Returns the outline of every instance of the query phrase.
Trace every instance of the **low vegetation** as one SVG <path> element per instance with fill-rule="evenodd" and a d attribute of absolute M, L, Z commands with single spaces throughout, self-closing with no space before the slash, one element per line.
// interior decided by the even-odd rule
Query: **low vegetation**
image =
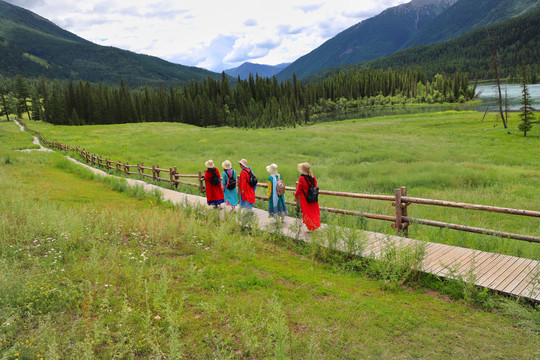
<path fill-rule="evenodd" d="M 273 358 L 281 359 L 360 358 L 483 358 L 534 359 L 539 357 L 538 310 L 514 300 L 497 298 L 439 280 L 420 277 L 402 268 L 403 261 L 413 261 L 414 254 L 388 255 L 387 263 L 377 263 L 285 239 L 280 236 L 248 230 L 238 225 L 234 218 L 219 219 L 219 212 L 187 207 L 176 208 L 135 190 L 130 194 L 121 180 L 104 182 L 73 166 L 57 153 L 24 153 L 12 151 L 31 144 L 31 137 L 23 134 L 14 136 L 13 123 L 1 122 L 0 166 L 0 229 L 0 357 L 9 359 L 182 358 L 204 359 Z M 443 291 L 440 295 L 419 285 L 426 283 Z M 493 310 L 484 311 L 473 308 L 475 300 Z M 464 300 L 450 301 L 443 292 Z"/>
<path fill-rule="evenodd" d="M 224 127 L 207 129 L 179 124 L 159 123 L 81 127 L 52 126 L 41 122 L 29 122 L 30 128 L 42 131 L 46 138 L 74 146 L 80 146 L 93 153 L 132 164 L 143 162 L 147 165 L 177 166 L 181 174 L 192 174 L 204 169 L 204 162 L 211 158 L 218 166 L 227 158 L 235 164 L 244 157 L 262 182 L 266 179 L 266 166 L 275 162 L 287 185 L 293 186 L 298 177 L 296 163 L 307 161 L 312 165 L 321 189 L 373 194 L 392 195 L 397 187 L 406 186 L 410 196 L 532 210 L 540 209 L 540 198 L 536 195 L 540 184 L 539 159 L 531 149 L 538 148 L 540 139 L 534 129 L 525 138 L 517 131 L 518 115 L 513 113 L 509 121 L 510 135 L 503 130 L 495 114 L 488 115 L 482 123 L 482 114 L 475 112 L 446 112 L 385 117 L 322 124 L 285 130 L 275 129 L 241 130 Z M 409 209 L 409 216 L 540 237 L 540 228 L 537 221 L 531 218 L 419 205 L 412 205 Z M 410 229 L 410 237 L 535 259 L 540 259 L 540 246 L 536 244 L 414 225 Z M 389 215 L 394 215 L 394 208 L 387 202 L 320 196 L 322 206 Z M 369 230 L 392 233 L 389 223 L 346 216 L 336 217 L 323 213 L 323 221 L 361 227 Z M 292 193 L 286 193 L 287 199 L 292 201 Z M 264 195 L 264 189 L 260 189 L 260 195 Z M 262 201 L 258 206 L 264 208 Z"/>

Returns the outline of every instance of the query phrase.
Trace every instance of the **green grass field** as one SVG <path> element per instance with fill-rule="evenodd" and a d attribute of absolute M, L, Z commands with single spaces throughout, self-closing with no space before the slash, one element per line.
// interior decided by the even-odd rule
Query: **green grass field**
<path fill-rule="evenodd" d="M 264 233 L 245 231 L 232 220 L 219 221 L 217 212 L 185 208 L 174 208 L 151 197 L 129 197 L 121 182 L 101 182 L 75 170 L 57 153 L 20 153 L 13 150 L 31 146 L 31 137 L 19 132 L 12 123 L 0 122 L 0 267 L 0 359 L 312 359 L 446 359 L 450 358 L 501 359 L 537 359 L 540 355 L 540 321 L 537 310 L 510 300 L 496 299 L 492 311 L 477 310 L 464 301 L 453 301 L 421 286 L 389 288 L 382 282 L 366 276 L 370 264 L 349 259 L 330 263 L 321 256 L 314 258 L 300 244 Z M 70 128 L 79 138 L 59 139 L 70 130 L 32 124 L 56 139 L 68 143 L 82 142 L 86 130 L 88 142 L 95 141 L 96 148 L 112 140 L 92 134 L 92 128 Z M 165 160 L 149 153 L 163 150 L 138 143 L 132 155 L 126 151 L 124 159 L 131 161 L 140 150 L 150 154 L 140 161 Z M 266 162 L 275 160 L 262 144 L 255 144 L 262 151 L 257 157 L 245 156 L 264 164 L 254 168 L 261 174 Z M 189 128 L 177 125 L 169 129 L 185 130 L 192 144 L 199 142 L 193 133 L 215 134 L 220 131 Z M 309 158 L 323 181 L 324 157 Z M 295 177 L 294 156 L 291 163 L 276 160 L 291 178 Z M 162 124 L 134 125 L 131 131 L 163 127 Z M 326 136 L 330 132 L 315 128 L 291 130 L 297 132 L 319 131 Z M 201 167 L 197 157 L 192 157 L 191 172 Z M 128 131 L 130 126 L 113 128 L 118 139 L 118 130 Z M 217 157 L 216 153 L 206 152 L 200 158 Z M 339 185 L 353 187 L 344 178 Z M 243 133 L 225 129 L 230 135 Z M 353 122 L 341 125 L 355 127 Z M 258 140 L 270 134 L 263 132 Z"/>
<path fill-rule="evenodd" d="M 510 135 L 502 127 L 494 114 L 488 115 L 483 122 L 481 112 L 450 112 L 395 116 L 327 123 L 291 129 L 269 129 L 245 130 L 226 128 L 203 128 L 171 123 L 152 123 L 83 127 L 54 126 L 39 122 L 29 122 L 30 128 L 42 131 L 48 139 L 83 148 L 111 159 L 164 167 L 178 166 L 180 173 L 194 173 L 204 169 L 204 161 L 212 158 L 217 165 L 229 158 L 235 165 L 242 158 L 246 158 L 261 182 L 268 176 L 265 167 L 271 163 L 277 163 L 287 185 L 293 186 L 298 177 L 296 163 L 309 161 L 322 189 L 327 190 L 392 195 L 397 187 L 407 186 L 409 196 L 532 210 L 540 210 L 538 191 L 540 187 L 540 129 L 534 128 L 526 138 L 517 132 L 518 116 L 514 113 L 510 120 Z M 413 204 L 409 209 L 409 216 L 540 237 L 540 221 L 535 218 L 495 214 Z M 408 236 L 415 238 L 536 259 L 540 259 L 540 245 L 442 229 L 413 225 Z M 394 210 L 389 203 L 369 200 L 354 200 L 321 195 L 320 205 L 374 213 L 393 215 Z M 389 223 L 366 219 L 338 218 L 323 213 L 323 221 L 352 225 L 359 225 L 369 230 L 392 233 Z"/>

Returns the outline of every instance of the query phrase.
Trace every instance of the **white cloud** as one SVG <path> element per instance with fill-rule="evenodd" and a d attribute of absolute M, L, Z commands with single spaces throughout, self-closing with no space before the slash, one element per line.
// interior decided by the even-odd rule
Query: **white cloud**
<path fill-rule="evenodd" d="M 234 3 L 214 0 L 200 0 L 196 2 L 170 2 L 163 0 L 132 0 L 127 3 L 122 0 L 89 0 L 82 2 L 67 0 L 8 0 L 8 2 L 24 7 L 54 22 L 63 28 L 93 42 L 103 45 L 119 47 L 127 50 L 156 56 L 186 65 L 202 67 L 215 71 L 237 66 L 248 60 L 264 64 L 275 64 L 293 61 L 311 51 L 333 36 L 368 17 L 374 16 L 388 7 L 404 3 L 410 0 L 335 0 L 331 2 L 321 2 L 306 0 L 275 0 L 271 2 L 238 0 Z"/>
<path fill-rule="evenodd" d="M 253 27 L 258 25 L 258 22 L 254 19 L 247 19 L 244 23 L 244 25 L 249 27 Z"/>

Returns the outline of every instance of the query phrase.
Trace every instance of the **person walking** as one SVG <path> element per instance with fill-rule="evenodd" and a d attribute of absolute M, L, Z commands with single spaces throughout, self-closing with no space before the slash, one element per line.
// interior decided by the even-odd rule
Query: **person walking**
<path fill-rule="evenodd" d="M 288 215 L 287 205 L 286 205 L 284 196 L 285 190 L 285 186 L 283 182 L 281 174 L 278 173 L 278 168 L 276 164 L 272 164 L 266 167 L 266 168 L 270 175 L 268 178 L 268 199 L 269 203 L 268 207 L 269 217 L 275 217 L 279 216 L 283 222 L 284 217 Z"/>
<path fill-rule="evenodd" d="M 320 227 L 320 210 L 318 200 L 318 193 L 317 180 L 314 176 L 309 163 L 300 163 L 297 167 L 299 172 L 301 173 L 295 194 L 295 198 L 298 203 L 299 200 L 301 209 L 303 222 L 310 232 Z"/>
<path fill-rule="evenodd" d="M 218 170 L 216 169 L 212 160 L 209 160 L 204 163 L 207 168 L 204 175 L 206 190 L 207 204 L 215 207 L 216 208 L 224 202 L 224 196 L 223 191 L 221 185 L 221 179 Z"/>
<path fill-rule="evenodd" d="M 232 169 L 231 161 L 227 160 L 222 163 L 223 170 L 222 183 L 222 187 L 224 194 L 225 204 L 230 206 L 234 208 L 238 205 L 237 182 L 237 177 L 236 173 L 234 169 Z"/>
<path fill-rule="evenodd" d="M 239 161 L 239 163 L 242 169 L 239 178 L 238 187 L 240 194 L 240 208 L 252 209 L 255 202 L 255 195 L 256 183 L 253 187 L 250 184 L 251 175 L 253 174 L 251 169 L 247 165 L 247 159 L 243 159 Z"/>

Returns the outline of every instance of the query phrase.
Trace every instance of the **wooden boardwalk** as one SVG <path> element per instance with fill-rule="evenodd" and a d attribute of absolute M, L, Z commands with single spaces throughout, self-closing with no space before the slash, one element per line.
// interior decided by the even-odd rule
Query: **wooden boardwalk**
<path fill-rule="evenodd" d="M 376 258 L 384 256 L 386 249 L 420 246 L 426 247 L 421 271 L 443 277 L 461 277 L 468 281 L 473 281 L 476 285 L 502 293 L 518 296 L 540 302 L 540 262 L 535 260 L 475 250 L 442 244 L 425 242 L 417 240 L 367 231 L 357 231 L 356 236 L 361 243 L 360 250 L 355 252 L 357 255 Z M 126 179 L 130 185 L 137 185 L 142 186 L 148 191 L 156 189 L 162 192 L 164 199 L 178 205 L 185 204 L 207 207 L 206 198 L 201 196 L 186 194 L 152 185 L 139 180 Z M 305 226 L 300 224 L 298 219 L 286 216 L 281 232 L 286 236 L 299 240 L 310 242 L 310 236 Z M 272 231 L 274 219 L 268 217 L 268 212 L 260 209 L 253 209 L 258 227 L 262 230 Z M 342 231 L 342 238 L 334 246 L 337 250 L 350 251 L 345 238 L 349 235 L 346 231 Z M 318 240 L 324 247 L 324 237 L 326 225 L 322 224 L 319 230 Z M 88 166 L 68 157 L 72 161 L 77 163 L 105 176 L 112 176 L 102 171 Z"/>

